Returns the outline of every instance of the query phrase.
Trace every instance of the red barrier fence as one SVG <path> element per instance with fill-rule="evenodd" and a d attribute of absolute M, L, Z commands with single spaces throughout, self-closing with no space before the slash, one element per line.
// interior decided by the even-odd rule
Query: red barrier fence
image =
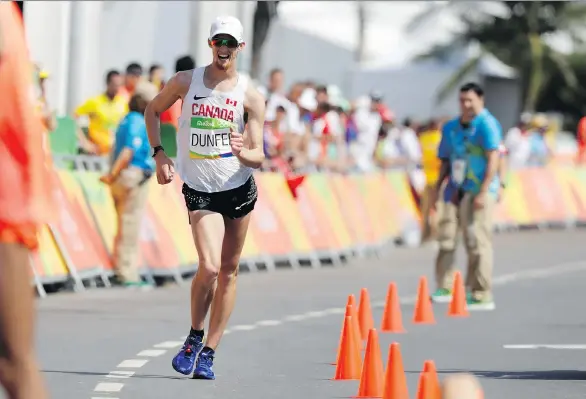
<path fill-rule="evenodd" d="M 307 177 L 297 190 L 297 198 L 293 197 L 283 176 L 277 173 L 259 173 L 255 176 L 259 191 L 259 199 L 252 218 L 242 257 L 242 266 L 254 271 L 262 265 L 270 269 L 283 264 L 293 267 L 319 265 L 323 259 L 338 264 L 342 258 L 366 251 L 373 250 L 408 233 L 410 229 L 419 229 L 421 218 L 411 195 L 405 173 L 392 171 L 360 175 L 314 174 Z M 41 230 L 41 250 L 33 256 L 32 265 L 36 283 L 47 284 L 71 280 L 78 286 L 86 279 L 101 278 L 107 284 L 107 277 L 112 274 L 111 252 L 116 229 L 116 215 L 108 188 L 99 182 L 97 172 L 70 171 L 60 170 L 54 176 L 60 210 L 58 222 Z M 586 170 L 554 166 L 549 168 L 520 170 L 510 174 L 506 193 L 496 212 L 497 228 L 556 224 L 567 225 L 586 221 Z M 160 186 L 153 180 L 150 184 L 149 200 L 140 237 L 140 269 L 143 276 L 167 276 L 180 280 L 182 275 L 196 270 L 197 256 L 192 240 L 179 180 L 168 186 Z"/>

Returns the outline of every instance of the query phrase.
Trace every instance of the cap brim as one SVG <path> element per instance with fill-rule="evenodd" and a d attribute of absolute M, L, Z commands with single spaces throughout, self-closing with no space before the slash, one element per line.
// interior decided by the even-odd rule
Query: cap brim
<path fill-rule="evenodd" d="M 209 40 L 213 40 L 213 38 L 219 35 L 225 35 L 229 36 L 235 40 L 240 44 L 244 43 L 243 42 L 243 40 L 239 40 L 233 33 L 220 31 L 219 32 L 215 32 L 212 36 L 210 36 Z"/>

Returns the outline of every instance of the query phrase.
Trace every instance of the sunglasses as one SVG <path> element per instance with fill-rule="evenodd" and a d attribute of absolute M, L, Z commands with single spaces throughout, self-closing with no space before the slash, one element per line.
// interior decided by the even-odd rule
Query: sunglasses
<path fill-rule="evenodd" d="M 229 49 L 233 49 L 238 48 L 239 44 L 237 40 L 233 38 L 215 38 L 211 40 L 212 45 L 217 48 L 224 46 L 228 47 Z"/>

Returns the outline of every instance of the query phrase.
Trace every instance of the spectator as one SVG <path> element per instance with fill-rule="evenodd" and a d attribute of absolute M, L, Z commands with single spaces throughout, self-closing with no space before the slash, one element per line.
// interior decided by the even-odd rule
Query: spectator
<path fill-rule="evenodd" d="M 536 115 L 531 122 L 530 145 L 531 150 L 528 162 L 528 166 L 537 166 L 542 167 L 546 165 L 550 158 L 553 152 L 547 143 L 545 135 L 549 126 L 547 118 L 542 115 Z"/>
<path fill-rule="evenodd" d="M 267 90 L 263 88 L 259 89 L 265 96 L 267 103 L 265 116 L 265 120 L 269 122 L 273 121 L 276 116 L 276 110 L 278 106 L 282 106 L 288 109 L 289 102 L 284 93 L 284 79 L 283 70 L 276 68 L 270 71 L 268 87 Z"/>
<path fill-rule="evenodd" d="M 330 97 L 329 99 L 328 90 L 326 86 L 320 85 L 315 88 L 316 92 L 316 99 L 318 103 L 329 103 Z"/>
<path fill-rule="evenodd" d="M 422 153 L 420 144 L 416 132 L 419 128 L 417 123 L 415 123 L 408 118 L 404 122 L 400 137 L 398 141 L 398 146 L 401 156 L 405 159 L 405 163 L 408 174 L 411 187 L 414 197 L 419 206 L 421 197 L 421 196 L 425 188 L 425 175 L 421 168 Z"/>
<path fill-rule="evenodd" d="M 173 125 L 178 130 L 178 121 L 181 114 L 182 103 L 183 103 L 182 99 L 178 99 L 171 107 L 161 114 L 160 119 L 161 123 Z M 191 56 L 187 55 L 179 58 L 176 61 L 175 72 L 185 71 L 194 69 L 196 67 L 195 60 Z"/>
<path fill-rule="evenodd" d="M 283 134 L 284 146 L 287 152 L 286 157 L 288 158 L 297 156 L 303 138 L 307 131 L 304 124 L 300 120 L 300 114 L 299 109 L 296 103 L 299 88 L 294 87 L 295 91 L 286 96 L 284 90 L 284 78 L 283 71 L 278 68 L 274 68 L 270 73 L 268 89 L 261 88 L 259 89 L 265 96 L 267 103 L 265 117 L 265 123 L 270 124 L 276 119 L 277 108 L 281 107 L 285 109 L 286 117 L 280 122 L 279 131 Z"/>
<path fill-rule="evenodd" d="M 329 126 L 327 126 L 327 121 L 325 117 L 330 110 L 329 103 L 322 102 L 318 103 L 311 122 L 311 137 L 308 150 L 308 158 L 310 162 L 318 168 L 323 166 L 323 162 L 325 153 L 325 141 L 324 137 L 329 131 Z"/>
<path fill-rule="evenodd" d="M 161 90 L 163 85 L 164 85 L 164 70 L 162 66 L 158 64 L 154 64 L 150 67 L 149 72 L 149 81 L 154 85 L 160 90 Z"/>
<path fill-rule="evenodd" d="M 285 153 L 284 150 L 284 135 L 281 129 L 282 123 L 287 117 L 287 110 L 282 106 L 278 106 L 276 110 L 276 116 L 274 120 L 266 124 L 264 128 L 264 149 L 266 157 L 265 164 L 268 169 L 279 170 L 285 172 L 288 168 L 284 158 Z"/>
<path fill-rule="evenodd" d="M 283 102 L 282 105 L 286 110 L 286 118 L 281 121 L 280 130 L 284 132 L 284 141 L 287 153 L 287 157 L 295 159 L 301 159 L 304 143 L 309 131 L 308 124 L 303 121 L 300 107 L 299 106 L 299 101 L 304 90 L 304 85 L 299 83 L 293 85 L 288 95 L 287 102 Z M 294 163 L 298 163 L 300 161 L 294 161 Z"/>
<path fill-rule="evenodd" d="M 118 94 L 122 85 L 122 78 L 119 72 L 115 70 L 110 70 L 106 76 L 106 88 L 105 92 L 89 99 L 77 108 L 74 115 L 76 119 L 85 116 L 89 118 L 88 137 L 78 128 L 78 139 L 82 150 L 87 153 L 92 154 L 102 155 L 110 152 L 113 141 L 114 132 L 119 122 L 128 111 L 128 105 L 124 97 Z"/>
<path fill-rule="evenodd" d="M 143 75 L 143 69 L 141 65 L 137 63 L 132 63 L 127 66 L 125 75 L 124 80 L 124 87 L 121 87 L 119 94 L 128 102 L 134 91 L 136 87 L 141 80 Z"/>
<path fill-rule="evenodd" d="M 147 105 L 158 94 L 158 88 L 149 82 L 141 82 L 135 89 L 134 93 L 129 103 L 129 112 L 122 121 L 116 133 L 116 143 L 113 155 L 114 163 L 109 173 L 101 177 L 101 181 L 110 186 L 118 218 L 118 228 L 115 240 L 114 259 L 114 264 L 119 281 L 126 287 L 148 287 L 148 284 L 141 281 L 138 271 L 138 249 L 140 225 L 143 218 L 148 194 L 148 181 L 154 172 L 154 163 L 150 155 L 151 151 L 144 120 L 144 111 Z"/>
<path fill-rule="evenodd" d="M 357 169 L 363 172 L 372 170 L 374 167 L 374 158 L 381 126 L 383 121 L 379 111 L 379 106 L 382 102 L 382 95 L 374 91 L 369 98 L 358 102 L 354 117 L 354 121 L 358 131 L 356 145 L 352 147 L 352 153 Z"/>
<path fill-rule="evenodd" d="M 298 112 L 298 120 L 303 132 L 303 134 L 299 136 L 299 141 L 294 145 L 296 145 L 292 150 L 292 167 L 295 169 L 301 169 L 307 166 L 310 160 L 309 155 L 309 150 L 312 139 L 312 134 L 311 127 L 313 119 L 313 114 L 316 110 L 318 105 L 315 96 L 315 91 L 312 89 L 306 88 L 297 100 Z"/>
<path fill-rule="evenodd" d="M 299 98 L 305 89 L 305 84 L 298 82 L 291 86 L 291 88 L 289 92 L 288 99 L 291 103 L 297 103 Z"/>
<path fill-rule="evenodd" d="M 175 69 L 176 72 L 183 71 L 191 70 L 196 68 L 196 62 L 191 56 L 187 55 L 181 57 L 176 60 L 176 64 Z"/>
<path fill-rule="evenodd" d="M 337 114 L 328 103 L 323 102 L 318 104 L 312 125 L 312 143 L 310 146 L 310 160 L 314 161 L 318 168 L 332 169 L 340 171 L 345 167 L 344 148 L 344 130 L 341 125 Z"/>
<path fill-rule="evenodd" d="M 508 166 L 512 169 L 527 167 L 531 154 L 530 124 L 531 114 L 523 113 L 517 125 L 509 130 L 506 135 L 504 144 L 508 152 Z"/>

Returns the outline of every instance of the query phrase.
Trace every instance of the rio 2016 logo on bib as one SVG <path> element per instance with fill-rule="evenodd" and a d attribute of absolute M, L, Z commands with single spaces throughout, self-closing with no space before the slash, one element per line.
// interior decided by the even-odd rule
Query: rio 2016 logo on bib
<path fill-rule="evenodd" d="M 235 126 L 231 123 L 221 119 L 204 117 L 191 117 L 191 124 L 190 147 L 190 158 L 195 159 L 217 159 L 231 157 L 233 156 L 230 145 L 230 128 Z"/>

